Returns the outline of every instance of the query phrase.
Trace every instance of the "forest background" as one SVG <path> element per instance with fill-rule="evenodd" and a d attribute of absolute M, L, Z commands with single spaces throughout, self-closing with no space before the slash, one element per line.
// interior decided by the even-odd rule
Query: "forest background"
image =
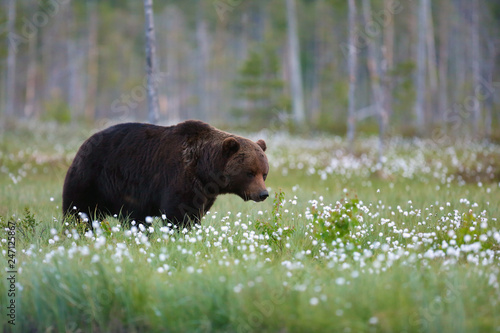
<path fill-rule="evenodd" d="M 154 2 L 157 68 L 154 79 L 158 90 L 160 123 L 174 123 L 184 119 L 197 118 L 221 126 L 244 127 L 250 130 L 265 128 L 279 129 L 299 126 L 314 131 L 319 130 L 344 135 L 351 123 L 350 132 L 411 136 L 424 135 L 442 143 L 454 137 L 498 138 L 500 75 L 500 2 L 493 0 L 399 0 L 365 0 L 361 1 L 321 0 L 286 1 L 282 0 L 172 0 Z M 147 121 L 147 103 L 145 62 L 144 3 L 139 1 L 4 0 L 0 14 L 0 34 L 5 37 L 6 47 L 0 48 L 0 102 L 4 127 L 8 118 L 53 120 L 60 122 L 93 122 Z M 291 82 L 294 75 L 298 75 L 300 92 L 292 91 Z M 298 48 L 289 47 L 293 37 L 298 41 Z M 292 65 L 294 56 L 298 61 L 298 74 Z M 292 2 L 295 12 L 286 10 Z M 295 31 L 290 31 L 291 23 L 296 25 Z"/>

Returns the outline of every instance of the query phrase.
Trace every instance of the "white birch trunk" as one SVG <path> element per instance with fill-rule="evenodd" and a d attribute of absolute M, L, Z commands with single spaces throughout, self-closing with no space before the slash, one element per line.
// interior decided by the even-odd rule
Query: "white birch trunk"
<path fill-rule="evenodd" d="M 472 12 L 471 31 L 472 65 L 473 89 L 479 88 L 481 78 L 480 67 L 481 60 L 480 57 L 479 25 L 479 7 L 478 0 L 471 0 Z M 475 98 L 474 100 L 472 120 L 473 122 L 473 132 L 475 138 L 479 135 L 479 124 L 481 113 L 481 98 Z"/>
<path fill-rule="evenodd" d="M 355 46 L 355 42 L 356 34 L 355 36 L 356 22 L 356 7 L 355 0 L 349 0 L 348 4 L 349 6 L 349 53 L 348 59 L 349 79 L 348 124 L 347 137 L 351 151 L 355 134 L 356 119 L 355 108 L 355 95 L 357 72 L 357 51 Z"/>
<path fill-rule="evenodd" d="M 157 77 L 156 52 L 156 43 L 154 27 L 153 8 L 153 0 L 144 0 L 145 18 L 146 53 L 146 64 L 147 82 L 148 104 L 148 121 L 153 124 L 157 123 L 159 119 L 159 107 L 156 84 L 155 82 Z"/>
<path fill-rule="evenodd" d="M 289 59 L 291 82 L 291 89 L 293 109 L 293 114 L 295 122 L 299 125 L 304 124 L 305 119 L 303 91 L 301 70 L 300 63 L 299 45 L 297 27 L 295 4 L 295 0 L 286 0 L 287 13 L 288 31 Z"/>
<path fill-rule="evenodd" d="M 417 57 L 417 73 L 416 94 L 415 111 L 418 131 L 422 134 L 425 129 L 425 108 L 426 86 L 426 48 L 427 26 L 427 12 L 428 0 L 420 0 L 418 14 L 418 27 L 419 32 L 418 36 Z"/>
<path fill-rule="evenodd" d="M 486 75 L 485 80 L 487 85 L 492 89 L 493 87 L 493 75 L 495 68 L 495 58 L 496 60 L 498 50 L 497 49 L 494 41 L 489 41 L 487 45 L 488 58 L 486 72 L 485 70 Z M 492 92 L 490 91 L 484 101 L 485 113 L 485 130 L 486 138 L 489 142 L 491 140 L 492 128 L 492 124 L 493 120 L 492 111 L 494 96 Z"/>
<path fill-rule="evenodd" d="M 87 4 L 87 9 L 89 13 L 88 22 L 88 37 L 87 72 L 86 93 L 85 110 L 84 110 L 86 121 L 92 121 L 95 119 L 97 94 L 98 74 L 98 21 L 97 2 L 93 1 L 89 1 Z"/>
<path fill-rule="evenodd" d="M 441 10 L 439 35 L 440 35 L 439 70 L 438 116 L 441 121 L 447 121 L 448 103 L 448 67 L 449 61 L 448 57 L 449 41 L 449 19 L 448 19 L 450 7 L 448 4 L 448 0 L 443 0 Z M 445 122 L 444 126 L 446 126 Z"/>
<path fill-rule="evenodd" d="M 436 107 L 436 98 L 438 86 L 436 55 L 435 39 L 434 28 L 431 5 L 427 3 L 427 36 L 426 40 L 427 67 L 427 71 L 429 79 L 429 103 L 431 110 L 431 117 L 428 119 L 436 119 L 437 112 Z"/>
<path fill-rule="evenodd" d="M 210 119 L 210 104 L 208 86 L 208 75 L 209 53 L 209 38 L 207 26 L 207 22 L 202 17 L 203 13 L 199 13 L 196 25 L 197 55 L 198 57 L 196 67 L 197 65 L 197 75 L 198 77 L 196 91 L 197 89 L 198 109 L 200 119 L 207 121 Z"/>
<path fill-rule="evenodd" d="M 36 77 L 36 71 L 37 67 L 36 60 L 36 45 L 37 37 L 36 35 L 29 38 L 28 53 L 28 63 L 26 81 L 26 88 L 24 110 L 24 116 L 29 118 L 34 115 L 35 109 L 35 99 Z"/>
<path fill-rule="evenodd" d="M 375 47 L 375 42 L 370 38 L 367 42 L 367 65 L 370 75 L 370 80 L 374 102 L 377 111 L 377 115 L 379 126 L 379 163 L 382 163 L 384 147 L 383 140 L 384 136 L 386 119 L 387 119 L 386 112 L 384 108 L 384 93 L 380 83 L 381 82 L 380 69 L 377 59 L 377 53 Z M 370 0 L 363 0 L 363 12 L 365 23 L 370 22 L 371 9 Z"/>
<path fill-rule="evenodd" d="M 16 74 L 16 60 L 17 46 L 14 41 L 9 38 L 8 39 L 7 71 L 6 94 L 6 106 L 5 113 L 8 118 L 14 116 L 15 96 Z M 8 13 L 7 32 L 10 36 L 14 33 L 14 28 L 16 16 L 16 0 L 10 0 L 8 4 Z"/>
<path fill-rule="evenodd" d="M 387 72 L 392 70 L 394 66 L 394 37 L 395 33 L 394 28 L 395 22 L 395 15 L 391 14 L 390 20 L 386 26 L 384 26 L 384 46 L 383 51 L 384 59 L 384 65 L 382 69 L 384 78 L 384 98 L 386 114 L 388 119 L 390 118 L 393 112 L 393 98 L 392 94 L 393 86 L 391 78 L 387 76 Z M 384 8 L 390 8 L 393 4 L 393 0 L 384 0 Z"/>

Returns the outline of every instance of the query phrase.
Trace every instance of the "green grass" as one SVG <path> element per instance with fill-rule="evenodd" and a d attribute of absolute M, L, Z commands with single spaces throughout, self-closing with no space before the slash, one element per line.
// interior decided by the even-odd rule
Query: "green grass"
<path fill-rule="evenodd" d="M 9 325 L 6 306 L 10 303 L 8 273 L 3 273 L 0 293 L 3 331 L 102 332 L 326 332 L 500 332 L 500 207 L 500 146 L 459 143 L 452 147 L 436 147 L 431 142 L 394 139 L 388 141 L 383 165 L 377 165 L 376 139 L 368 138 L 358 141 L 353 155 L 347 152 L 345 142 L 337 137 L 302 138 L 279 135 L 266 137 L 270 167 L 267 184 L 275 194 L 263 203 L 244 202 L 236 196 L 221 196 L 198 228 L 186 233 L 171 231 L 158 217 L 148 226 L 121 227 L 116 219 L 108 218 L 91 234 L 80 226 L 61 222 L 61 194 L 64 175 L 77 148 L 91 132 L 69 126 L 56 129 L 47 124 L 19 125 L 6 132 L 0 145 L 0 211 L 2 228 L 15 222 L 16 326 Z M 4 263 L 8 264 L 8 230 L 2 229 L 0 235 Z"/>

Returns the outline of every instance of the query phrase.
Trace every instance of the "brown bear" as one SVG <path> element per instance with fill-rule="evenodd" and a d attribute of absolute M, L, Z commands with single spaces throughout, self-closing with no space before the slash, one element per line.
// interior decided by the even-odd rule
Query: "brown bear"
<path fill-rule="evenodd" d="M 69 215 L 89 220 L 115 214 L 131 220 L 143 221 L 149 216 L 163 216 L 178 227 L 190 226 L 192 222 L 197 223 L 210 208 L 219 194 L 233 193 L 245 200 L 262 201 L 268 197 L 265 182 L 269 169 L 267 158 L 265 154 L 266 146 L 264 140 L 253 141 L 217 129 L 201 121 L 189 120 L 173 126 L 166 127 L 140 123 L 126 123 L 113 126 L 95 134 L 83 143 L 76 155 L 66 175 L 63 190 L 63 213 L 65 217 Z"/>

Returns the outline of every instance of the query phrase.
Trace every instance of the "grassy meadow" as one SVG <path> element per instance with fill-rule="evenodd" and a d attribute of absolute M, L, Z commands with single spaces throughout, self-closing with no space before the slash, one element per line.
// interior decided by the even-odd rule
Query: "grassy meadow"
<path fill-rule="evenodd" d="M 381 332 L 500 332 L 500 145 L 457 142 L 455 146 L 437 146 L 432 141 L 396 138 L 387 139 L 383 162 L 378 164 L 377 139 L 368 137 L 357 141 L 351 154 L 345 140 L 335 136 L 299 137 L 281 133 L 246 134 L 250 139 L 266 139 L 270 166 L 267 184 L 273 194 L 263 203 L 244 202 L 234 195 L 220 196 L 201 224 L 190 231 L 176 229 L 158 216 L 149 224 L 124 227 L 114 218 L 96 222 L 94 232 L 87 231 L 80 225 L 61 223 L 61 195 L 64 175 L 78 147 L 92 132 L 77 127 L 30 123 L 16 126 L 4 133 L 0 146 L 0 238 L 5 269 L 0 286 L 3 330 L 7 332 Z M 12 298 L 15 303 L 15 326 L 8 322 Z"/>

